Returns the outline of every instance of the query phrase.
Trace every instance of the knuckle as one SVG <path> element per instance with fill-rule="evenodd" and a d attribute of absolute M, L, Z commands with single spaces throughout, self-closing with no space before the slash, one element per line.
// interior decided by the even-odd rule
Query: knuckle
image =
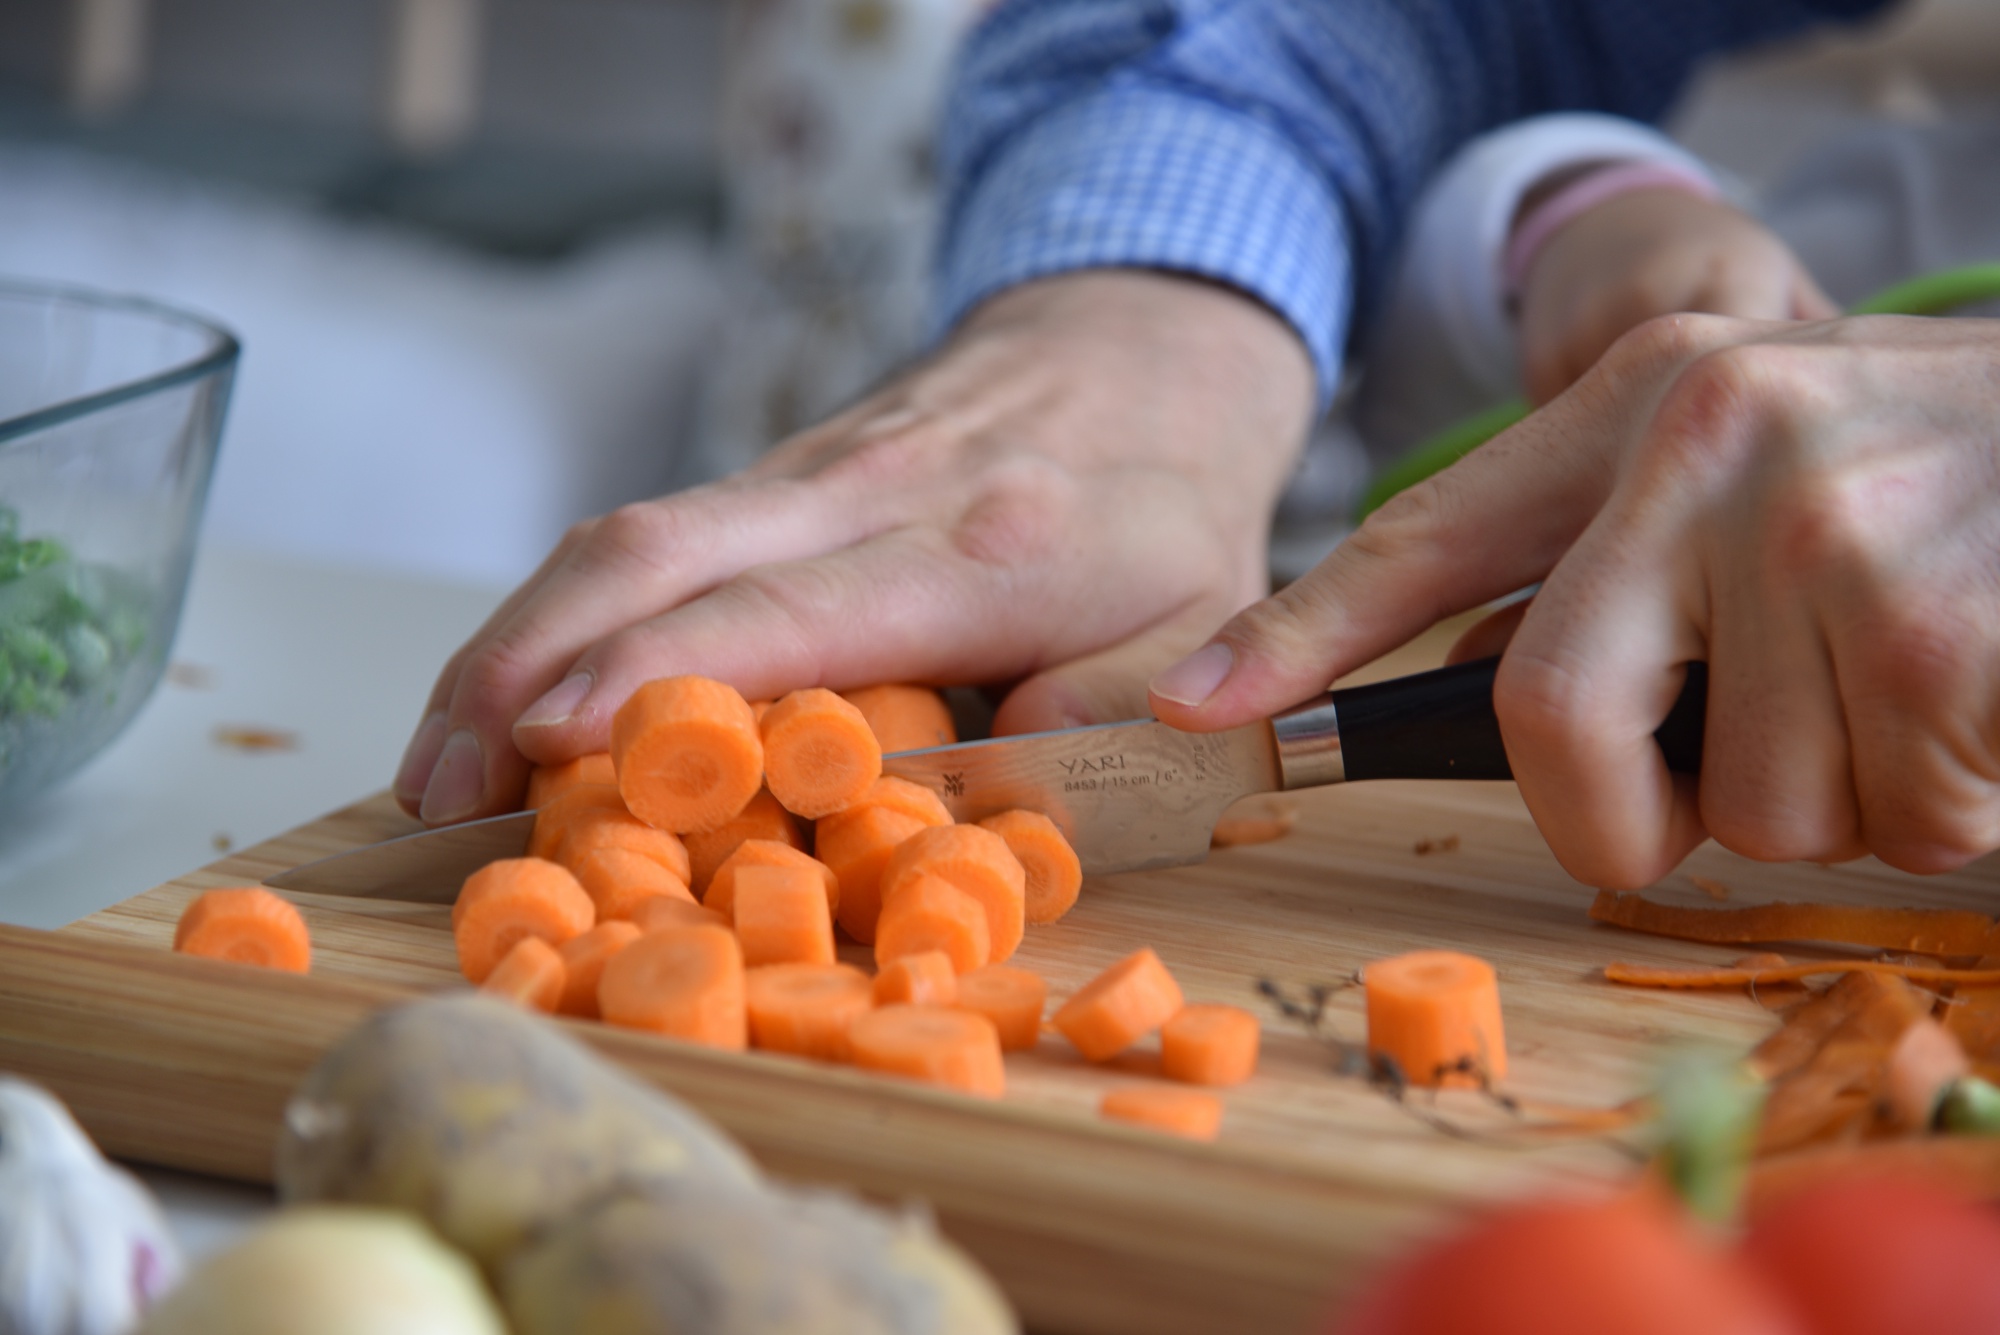
<path fill-rule="evenodd" d="M 676 554 L 699 539 L 690 509 L 653 501 L 626 504 L 595 520 L 577 548 L 577 564 L 584 569 L 621 569 L 635 567 L 650 571 L 665 571 Z"/>
<path fill-rule="evenodd" d="M 987 565 L 1009 566 L 1023 563 L 1067 545 L 1073 532 L 1078 496 L 1077 482 L 1066 469 L 1036 456 L 1022 455 L 1006 459 L 984 469 L 976 496 L 953 526 L 951 538 L 954 549 L 969 559 Z"/>
<path fill-rule="evenodd" d="M 1494 683 L 1494 706 L 1503 736 L 1512 745 L 1523 746 L 1538 754 L 1564 753 L 1585 734 L 1589 725 L 1582 715 L 1589 707 L 1589 694 L 1582 687 L 1578 672 L 1569 665 L 1540 654 L 1509 652 L 1503 656 Z"/>
<path fill-rule="evenodd" d="M 1945 600 L 1916 589 L 1899 589 L 1893 598 L 1877 592 L 1855 611 L 1855 643 L 1863 656 L 1858 668 L 1858 689 L 1865 699 L 1914 705 L 1932 719 L 1950 717 L 1961 704 L 1976 698 L 1986 634 L 1965 619 L 1962 609 Z"/>
<path fill-rule="evenodd" d="M 751 567 L 709 595 L 735 605 L 742 614 L 733 623 L 754 628 L 756 636 L 763 641 L 778 633 L 790 636 L 795 650 L 808 649 L 824 640 L 830 619 L 836 616 L 844 600 L 836 575 L 821 563 L 801 562 Z"/>
<path fill-rule="evenodd" d="M 511 719 L 500 718 L 507 702 L 515 701 L 524 683 L 532 681 L 539 658 L 530 643 L 517 631 L 501 630 L 466 658 L 459 673 L 453 700 L 453 713 L 469 721 L 494 725 L 511 724 Z"/>
<path fill-rule="evenodd" d="M 1920 806 L 1896 803 L 1893 809 L 1872 811 L 1863 820 L 1863 838 L 1868 849 L 1889 866 L 1917 874 L 1933 874 L 1955 870 L 2000 847 L 2000 803 L 1989 793 L 1983 801 L 1933 802 Z"/>

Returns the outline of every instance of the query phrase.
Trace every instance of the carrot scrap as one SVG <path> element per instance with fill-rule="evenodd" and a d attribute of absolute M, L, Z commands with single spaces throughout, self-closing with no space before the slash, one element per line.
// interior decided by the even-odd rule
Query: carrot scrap
<path fill-rule="evenodd" d="M 547 1013 L 555 1012 L 564 995 L 566 984 L 566 965 L 556 949 L 538 937 L 528 936 L 516 941 L 480 985 L 480 990 L 502 997 L 525 1007 Z"/>
<path fill-rule="evenodd" d="M 250 753 L 294 751 L 300 747 L 300 735 L 295 731 L 250 725 L 217 725 L 211 732 L 212 739 L 217 745 Z"/>
<path fill-rule="evenodd" d="M 977 824 L 999 835 L 1022 866 L 1024 874 L 1024 917 L 1029 924 L 1045 925 L 1060 920 L 1076 902 L 1083 882 L 1079 857 L 1054 822 L 1044 814 L 1025 810 L 1012 810 L 983 819 Z"/>
<path fill-rule="evenodd" d="M 710 925 L 730 930 L 732 925 L 729 919 L 711 909 L 684 898 L 665 896 L 658 896 L 641 903 L 634 908 L 630 921 L 643 933 L 679 926 Z"/>
<path fill-rule="evenodd" d="M 1508 1066 L 1496 974 L 1486 961 L 1454 951 L 1424 950 L 1370 963 L 1362 971 L 1367 1022 L 1367 1046 L 1371 1057 L 1389 1059 L 1407 1082 L 1422 1086 L 1461 1085 L 1477 1086 L 1504 1078 Z"/>
<path fill-rule="evenodd" d="M 1711 878 L 1691 873 L 1688 878 L 1692 884 L 1710 899 L 1717 902 L 1727 902 L 1731 897 L 1732 892 L 1726 884 Z"/>
<path fill-rule="evenodd" d="M 885 754 L 954 744 L 959 738 L 947 703 L 935 689 L 911 684 L 885 684 L 842 692 L 842 696 L 860 712 Z"/>
<path fill-rule="evenodd" d="M 585 784 L 616 786 L 615 769 L 608 751 L 583 755 L 555 766 L 536 766 L 530 773 L 524 805 L 527 809 L 539 809 L 556 796 L 572 787 Z"/>
<path fill-rule="evenodd" d="M 937 951 L 946 954 L 956 972 L 966 973 L 990 962 L 991 946 L 987 916 L 979 903 L 955 884 L 939 876 L 919 872 L 905 879 L 897 894 L 884 909 L 875 932 L 874 951 L 878 966 L 902 956 Z"/>
<path fill-rule="evenodd" d="M 1856 973 L 1839 981 L 1838 1022 L 1828 1027 L 1803 1061 L 1770 1081 L 1758 1129 L 1758 1151 L 1772 1153 L 1835 1139 L 1859 1137 L 1874 1117 L 1876 1106 L 1887 1089 L 1887 1075 L 1892 1051 L 1905 1032 L 1928 1016 L 1932 998 L 1898 977 Z"/>
<path fill-rule="evenodd" d="M 1996 939 L 1996 920 L 1970 911 L 1879 907 L 1867 908 L 1811 903 L 1776 903 L 1738 908 L 1690 908 L 1656 903 L 1636 894 L 1599 891 L 1589 913 L 1593 920 L 1651 934 L 1717 944 L 1788 941 L 1816 941 L 1932 955 L 1982 955 Z"/>
<path fill-rule="evenodd" d="M 1826 974 L 1875 973 L 1935 984 L 1951 983 L 1967 987 L 2000 987 L 2000 968 L 1962 969 L 1937 965 L 1905 964 L 1879 960 L 1833 960 L 1815 961 L 1770 968 L 1696 967 L 1654 966 L 1617 962 L 1605 966 L 1606 980 L 1630 986 L 1670 989 L 1708 989 L 1745 987 L 1754 984 L 1797 981 Z"/>
<path fill-rule="evenodd" d="M 747 967 L 789 963 L 831 964 L 836 960 L 831 918 L 822 878 L 817 867 L 785 866 L 744 866 L 734 874 L 733 923 Z"/>
<path fill-rule="evenodd" d="M 1152 948 L 1142 948 L 1104 970 L 1064 1003 L 1053 1016 L 1053 1023 L 1088 1060 L 1103 1061 L 1117 1055 L 1168 1021 L 1183 1006 L 1183 995 L 1177 982 Z"/>
<path fill-rule="evenodd" d="M 1038 1045 L 1048 990 L 1046 981 L 1038 974 L 1016 967 L 994 963 L 958 976 L 955 1007 L 983 1015 L 995 1025 L 1003 1051 L 1031 1050 Z"/>
<path fill-rule="evenodd" d="M 737 816 L 757 793 L 763 781 L 764 757 L 756 716 L 740 694 L 723 683 L 696 676 L 674 676 L 644 683 L 613 717 L 611 748 L 621 793 L 633 814 L 657 827 L 679 833 L 715 830 Z"/>
<path fill-rule="evenodd" d="M 1223 1103 L 1215 1096 L 1195 1090 L 1163 1085 L 1131 1085 L 1109 1091 L 1102 1096 L 1099 1106 L 1100 1116 L 1199 1141 L 1213 1141 L 1218 1134 L 1223 1114 Z"/>
<path fill-rule="evenodd" d="M 582 819 L 591 814 L 607 812 L 629 817 L 623 798 L 614 785 L 577 784 L 559 793 L 537 811 L 527 851 L 528 856 L 555 860 L 560 845 Z"/>
<path fill-rule="evenodd" d="M 1767 1010 L 1783 1010 L 1802 998 L 1807 990 L 1802 983 L 1772 983 L 1760 986 L 1752 985 L 1749 990 L 1755 1000 Z M 1784 956 L 1770 952 L 1758 952 L 1744 956 L 1733 962 L 1731 967 L 1755 970 L 1785 967 L 1789 962 Z"/>
<path fill-rule="evenodd" d="M 178 952 L 289 972 L 310 972 L 311 948 L 309 931 L 296 906 L 265 888 L 258 886 L 208 890 L 196 898 L 179 917 L 172 948 Z"/>
<path fill-rule="evenodd" d="M 531 857 L 495 861 L 468 876 L 454 907 L 454 937 L 462 972 L 471 983 L 480 984 L 518 940 L 531 934 L 556 947 L 595 925 L 595 905 L 571 872 L 555 863 Z"/>
<path fill-rule="evenodd" d="M 690 858 L 689 887 L 699 897 L 705 895 L 715 873 L 742 844 L 752 839 L 780 843 L 803 851 L 806 843 L 796 818 L 786 811 L 766 789 L 761 789 L 738 815 L 713 831 L 688 833 L 680 836 Z"/>
<path fill-rule="evenodd" d="M 704 905 L 733 920 L 737 876 L 742 870 L 751 867 L 782 867 L 808 870 L 818 877 L 831 911 L 838 908 L 840 886 L 831 869 L 798 849 L 776 841 L 745 840 L 712 876 L 702 901 Z"/>
<path fill-rule="evenodd" d="M 983 1097 L 998 1098 L 1005 1092 L 1005 1072 L 999 1039 L 993 1024 L 982 1015 L 963 1010 L 899 1004 L 872 1009 L 857 1019 L 848 1030 L 851 1060 L 861 1068 L 908 1077 Z"/>
<path fill-rule="evenodd" d="M 809 820 L 832 815 L 859 800 L 881 773 L 881 747 L 860 710 L 828 689 L 814 687 L 789 693 L 772 706 L 759 723 L 766 786 L 786 809 Z"/>
<path fill-rule="evenodd" d="M 2000 989 L 1978 988 L 1954 991 L 1944 1007 L 1943 1022 L 1982 1075 L 1991 1080 L 2000 1079 Z M 2000 969 L 2000 956 L 1988 956 L 1977 962 L 1982 969 Z"/>
<path fill-rule="evenodd" d="M 565 968 L 564 984 L 556 1008 L 562 1014 L 592 1019 L 599 1018 L 598 987 L 603 970 L 614 956 L 640 937 L 642 929 L 632 921 L 605 921 L 564 943 L 557 951 Z"/>
<path fill-rule="evenodd" d="M 1882 979 L 1868 973 L 1850 973 L 1788 1014 L 1780 1028 L 1758 1044 L 1748 1059 L 1751 1070 L 1761 1078 L 1771 1082 L 1804 1067 L 1854 1013 L 1879 1005 Z"/>
<path fill-rule="evenodd" d="M 982 905 L 987 914 L 992 962 L 1003 962 L 1014 953 L 1024 934 L 1026 872 L 1000 835 L 976 825 L 949 825 L 920 830 L 897 847 L 884 868 L 880 884 L 885 911 L 896 897 L 903 881 L 922 871 L 938 875 L 958 886 Z"/>
<path fill-rule="evenodd" d="M 681 898 L 693 904 L 692 896 L 682 881 L 654 860 L 625 848 L 605 847 L 594 851 L 572 866 L 573 874 L 594 903 L 597 921 L 628 919 L 642 903 L 657 897 Z"/>
<path fill-rule="evenodd" d="M 1238 1085 L 1255 1072 L 1262 1030 L 1256 1015 L 1239 1007 L 1216 1004 L 1186 1005 L 1161 1027 L 1161 1073 L 1173 1080 L 1211 1086 Z"/>
<path fill-rule="evenodd" d="M 842 963 L 777 963 L 750 969 L 746 976 L 746 1001 L 751 1042 L 757 1048 L 830 1061 L 846 1061 L 849 1054 L 848 1033 L 854 1023 L 874 1006 L 872 984 L 863 971 Z"/>
<path fill-rule="evenodd" d="M 1910 1132 L 1924 1132 L 1934 1124 L 1940 1103 L 1950 1086 L 1970 1072 L 1970 1063 L 1956 1039 L 1939 1023 L 1926 1015 L 1907 1028 L 1890 1051 L 1886 1069 L 1887 1103 L 1892 1120 L 1899 1129 Z"/>
<path fill-rule="evenodd" d="M 819 859 L 833 872 L 839 885 L 838 920 L 848 935 L 861 944 L 873 944 L 881 908 L 881 876 L 897 846 L 926 826 L 916 818 L 886 806 L 866 806 L 821 822 L 815 833 L 815 850 Z"/>
<path fill-rule="evenodd" d="M 958 1000 L 958 975 L 950 957 L 942 951 L 930 950 L 910 953 L 893 958 L 883 965 L 873 982 L 873 996 L 876 1004 L 908 1003 L 921 1005 L 952 1006 Z"/>
<path fill-rule="evenodd" d="M 648 932 L 615 955 L 605 967 L 599 983 L 600 1011 L 607 1022 L 736 1052 L 746 1048 L 748 1037 L 744 970 L 741 951 L 735 936 L 726 929 L 710 926 L 690 926 Z"/>
<path fill-rule="evenodd" d="M 1219 820 L 1211 833 L 1211 848 L 1222 849 L 1272 842 L 1283 838 L 1290 833 L 1296 823 L 1298 811 L 1295 803 L 1267 800 L 1262 805 L 1263 815 L 1226 814 Z"/>

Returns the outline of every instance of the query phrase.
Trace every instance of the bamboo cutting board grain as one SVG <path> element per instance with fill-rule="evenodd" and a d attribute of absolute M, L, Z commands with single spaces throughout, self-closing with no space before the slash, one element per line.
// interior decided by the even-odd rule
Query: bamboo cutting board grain
<path fill-rule="evenodd" d="M 1328 1048 L 1266 1011 L 1266 1053 L 1257 1077 L 1229 1093 L 1220 1143 L 1192 1146 L 1097 1121 L 1092 1110 L 1102 1091 L 1145 1074 L 1147 1054 L 1110 1069 L 1083 1065 L 1056 1036 L 1009 1062 L 1009 1097 L 994 1105 L 783 1058 L 716 1054 L 586 1023 L 572 1027 L 609 1056 L 707 1112 L 779 1174 L 931 1201 L 949 1232 L 987 1263 L 1033 1327 L 1057 1332 L 1301 1331 L 1381 1259 L 1456 1208 L 1501 1194 L 1626 1174 L 1632 1159 L 1604 1143 L 1524 1145 L 1447 1137 L 1363 1082 L 1334 1073 Z M 1589 893 L 1559 872 L 1510 785 L 1374 784 L 1302 794 L 1299 827 L 1282 842 L 1216 853 L 1204 866 L 1094 880 L 1069 919 L 1029 934 L 1018 961 L 1047 975 L 1058 997 L 1131 948 L 1154 945 L 1194 999 L 1259 1006 L 1254 981 L 1339 982 L 1366 960 L 1425 945 L 1467 949 L 1493 960 L 1501 976 L 1514 1094 L 1604 1106 L 1640 1090 L 1664 1045 L 1695 1040 L 1743 1048 L 1772 1027 L 1771 1017 L 1743 996 L 1628 992 L 1594 976 L 1605 961 L 1716 962 L 1737 952 L 1621 934 L 1586 922 Z M 317 950 L 312 977 L 279 976 L 170 954 L 172 924 L 193 895 L 411 828 L 385 797 L 376 797 L 51 934 L 0 928 L 0 1066 L 49 1082 L 110 1152 L 144 1161 L 264 1182 L 286 1093 L 323 1050 L 372 1008 L 421 991 L 457 986 L 446 908 L 299 895 Z M 1736 903 L 1787 897 L 1977 908 L 2000 907 L 2000 868 L 1989 861 L 1949 877 L 1916 880 L 1869 862 L 1837 869 L 1754 866 L 1709 847 L 1657 890 L 1664 897 L 1708 903 L 1687 872 L 1731 886 Z M 1492 1130 L 1506 1120 L 1474 1093 L 1454 1093 L 1435 1105 L 1457 1124 Z M 1342 992 L 1330 1004 L 1328 1030 L 1349 1041 L 1363 1036 L 1358 993 Z"/>

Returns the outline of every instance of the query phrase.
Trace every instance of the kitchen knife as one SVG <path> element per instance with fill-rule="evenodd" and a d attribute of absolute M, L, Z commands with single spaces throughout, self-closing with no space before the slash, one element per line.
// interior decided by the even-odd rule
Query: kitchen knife
<path fill-rule="evenodd" d="M 1225 808 L 1241 797 L 1353 781 L 1390 778 L 1504 780 L 1512 777 L 1491 703 L 1497 658 L 1332 692 L 1271 719 L 1220 733 L 1184 733 L 1152 720 L 1006 737 L 886 756 L 883 771 L 932 788 L 959 822 L 1018 807 L 1047 813 L 1076 848 L 1085 873 L 1098 874 L 1199 862 L 1206 856 L 1212 831 Z M 412 834 L 310 863 L 267 880 L 274 888 L 449 904 L 466 876 L 493 858 L 522 856 L 533 827 L 532 811 Z M 1687 774 L 1699 771 L 1706 692 L 1706 666 L 1691 662 L 1680 696 L 1656 735 L 1670 769 Z"/>
<path fill-rule="evenodd" d="M 1512 775 L 1491 700 L 1498 658 L 1490 658 L 1369 685 L 1340 689 L 1265 721 L 1218 733 L 1189 733 L 1151 720 L 1001 738 L 885 756 L 883 771 L 932 788 L 960 823 L 1019 807 L 1047 814 L 1069 839 L 1088 875 L 1195 863 L 1206 857 L 1213 829 L 1225 808 L 1244 796 L 1371 779 L 1510 779 Z M 1706 692 L 1706 664 L 1690 663 L 1681 693 L 1655 736 L 1671 770 L 1699 772 Z"/>

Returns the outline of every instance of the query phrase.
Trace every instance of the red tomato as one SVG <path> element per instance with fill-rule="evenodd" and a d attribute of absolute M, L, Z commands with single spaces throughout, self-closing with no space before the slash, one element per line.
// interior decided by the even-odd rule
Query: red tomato
<path fill-rule="evenodd" d="M 1751 1220 L 1742 1253 L 1789 1301 L 1815 1335 L 1990 1335 L 2000 1331 L 2000 1213 L 1930 1185 L 1880 1177 L 1831 1182 L 1802 1190 L 1759 1211 Z"/>
<path fill-rule="evenodd" d="M 1591 1201 L 1535 1203 L 1497 1211 L 1396 1268 L 1335 1330 L 1341 1335 L 1806 1335 L 1804 1329 L 1748 1269 L 1698 1236 L 1663 1193 L 1649 1188 Z"/>

